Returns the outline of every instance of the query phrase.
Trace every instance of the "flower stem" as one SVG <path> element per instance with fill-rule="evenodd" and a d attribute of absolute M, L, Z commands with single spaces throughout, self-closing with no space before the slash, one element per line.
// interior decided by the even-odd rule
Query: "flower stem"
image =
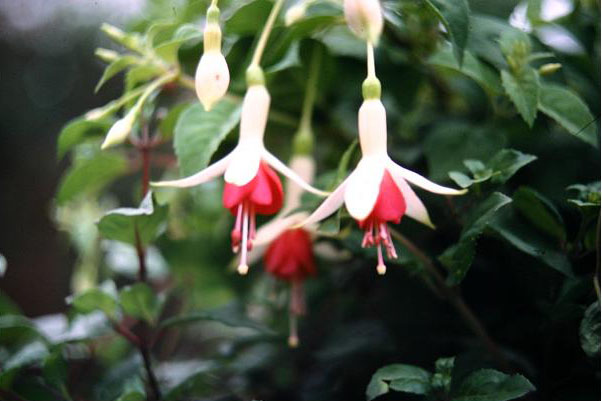
<path fill-rule="evenodd" d="M 368 78 L 376 78 L 375 67 L 374 52 L 374 48 L 372 44 L 368 40 L 367 45 L 367 64 Z"/>
<path fill-rule="evenodd" d="M 495 342 L 491 337 L 482 323 L 466 303 L 460 293 L 446 284 L 444 278 L 435 265 L 431 258 L 428 256 L 410 240 L 395 230 L 391 229 L 390 232 L 406 249 L 421 261 L 430 275 L 432 276 L 439 291 L 452 305 L 460 315 L 467 325 L 482 342 L 501 367 L 509 370 L 509 365 L 506 359 Z"/>
<path fill-rule="evenodd" d="M 319 47 L 315 46 L 313 50 L 312 58 L 309 71 L 306 88 L 302 111 L 302 115 L 300 121 L 300 131 L 306 129 L 311 131 L 311 123 L 316 95 L 317 89 L 318 74 L 322 56 Z"/>
<path fill-rule="evenodd" d="M 283 4 L 283 0 L 276 0 L 269 15 L 263 30 L 260 37 L 256 48 L 252 58 L 251 66 L 259 66 L 261 58 L 266 46 L 269 35 L 272 29 L 277 16 Z"/>

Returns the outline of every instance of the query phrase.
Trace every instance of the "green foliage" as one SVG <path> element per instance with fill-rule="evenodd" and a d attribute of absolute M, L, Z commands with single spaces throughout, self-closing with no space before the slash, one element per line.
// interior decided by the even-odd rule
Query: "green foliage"
<path fill-rule="evenodd" d="M 208 2 L 153 0 L 125 30 L 105 25 L 101 28 L 118 49 L 96 52 L 108 64 L 97 85 L 97 92 L 110 78 L 123 78 L 123 89 L 114 99 L 65 125 L 57 139 L 58 160 L 71 156 L 56 193 L 56 220 L 75 246 L 75 267 L 63 266 L 73 277 L 68 312 L 29 320 L 4 290 L 0 295 L 0 395 L 24 400 L 65 399 L 136 401 L 153 398 L 152 370 L 165 400 L 250 398 L 300 400 L 374 399 L 383 396 L 458 401 L 500 401 L 520 398 L 535 389 L 527 377 L 537 378 L 538 398 L 597 400 L 598 369 L 592 361 L 600 352 L 600 310 L 596 296 L 600 203 L 599 156 L 598 91 L 599 8 L 583 1 L 569 15 L 551 22 L 543 20 L 540 0 L 527 1 L 531 34 L 508 24 L 511 3 L 429 0 L 382 3 L 386 25 L 374 56 L 387 116 L 388 152 L 393 160 L 439 184 L 469 190 L 463 196 L 445 197 L 415 188 L 438 229 L 430 230 L 405 217 L 394 229 L 393 244 L 399 254 L 385 277 L 375 277 L 376 250 L 361 248 L 362 234 L 343 207 L 312 229 L 317 274 L 303 282 L 304 296 L 262 271 L 262 245 L 253 244 L 249 275 L 243 278 L 232 272 L 231 231 L 235 219 L 222 206 L 220 179 L 192 191 L 184 189 L 148 193 L 137 207 L 117 207 L 137 203 L 141 187 L 161 177 L 190 176 L 233 148 L 240 120 L 247 68 L 273 2 L 267 0 L 219 1 L 223 46 L 231 77 L 228 94 L 207 113 L 196 100 L 193 76 L 203 49 L 203 30 Z M 283 161 L 294 153 L 294 134 L 299 128 L 313 57 L 320 56 L 311 126 L 316 187 L 333 190 L 349 175 L 360 158 L 357 115 L 366 68 L 366 47 L 344 24 L 342 5 L 328 0 L 310 1 L 304 15 L 287 28 L 279 14 L 261 62 L 271 103 L 264 145 Z M 138 102 L 141 108 L 127 142 L 114 151 L 100 151 L 101 137 Z M 560 28 L 573 33 L 587 52 L 570 55 L 545 40 L 545 28 Z M 454 352 L 458 357 L 437 359 L 433 370 L 394 361 L 393 355 L 404 355 L 404 362 L 427 360 Z M 294 211 L 313 211 L 322 199 L 306 194 Z M 288 330 L 299 332 L 299 349 L 285 347 Z M 0 255 L 0 275 L 10 280 L 13 270 L 11 253 L 1 250 L 12 262 L 8 273 Z M 507 374 L 490 368 L 494 364 L 526 374 Z M 257 216 L 258 230 L 273 216 Z M 37 233 L 32 232 L 32 252 L 36 252 Z M 296 2 L 286 1 L 283 13 Z"/>
<path fill-rule="evenodd" d="M 152 192 L 149 191 L 138 208 L 121 208 L 112 210 L 106 213 L 98 223 L 98 229 L 101 235 L 105 238 L 119 241 L 134 245 L 138 244 L 145 245 L 155 239 L 165 229 L 165 220 L 167 216 L 167 206 L 161 206 L 156 204 L 153 198 Z"/>
<path fill-rule="evenodd" d="M 376 371 L 372 377 L 366 391 L 367 400 L 369 401 L 392 390 L 400 392 L 423 395 L 430 399 L 437 399 L 441 397 L 455 401 L 504 401 L 516 399 L 536 389 L 528 379 L 519 374 L 510 375 L 491 369 L 481 369 L 471 373 L 457 383 L 453 382 L 459 379 L 454 373 L 454 358 L 441 358 L 436 361 L 434 374 L 416 366 L 399 364 L 388 365 Z"/>
<path fill-rule="evenodd" d="M 241 103 L 225 98 L 207 113 L 200 104 L 193 104 L 182 113 L 175 127 L 174 148 L 178 159 L 181 175 L 186 176 L 191 175 L 205 168 L 219 145 L 224 139 L 237 125 L 240 119 Z"/>
<path fill-rule="evenodd" d="M 150 287 L 143 283 L 137 283 L 131 286 L 128 286 L 122 289 L 119 294 L 119 302 L 125 314 L 134 317 L 142 319 L 150 323 L 155 322 L 160 311 L 160 302 L 158 298 Z"/>

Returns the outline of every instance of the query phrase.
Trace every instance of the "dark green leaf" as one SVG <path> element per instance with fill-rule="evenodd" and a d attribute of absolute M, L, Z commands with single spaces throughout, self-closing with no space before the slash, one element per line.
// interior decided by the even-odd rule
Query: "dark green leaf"
<path fill-rule="evenodd" d="M 65 383 L 68 376 L 68 366 L 66 361 L 62 354 L 62 350 L 60 347 L 50 352 L 44 360 L 42 369 L 45 380 L 53 386 L 62 390 L 65 388 Z"/>
<path fill-rule="evenodd" d="M 248 318 L 240 308 L 235 303 L 218 309 L 192 312 L 188 314 L 167 319 L 161 322 L 161 327 L 168 327 L 205 321 L 215 321 L 231 327 L 241 327 L 253 329 L 266 334 L 273 334 L 272 330 Z"/>
<path fill-rule="evenodd" d="M 482 369 L 471 374 L 463 381 L 454 393 L 452 397 L 452 401 L 503 401 L 512 400 L 520 397 L 535 389 L 528 379 L 519 374 L 508 375 L 498 371 L 490 369 Z"/>
<path fill-rule="evenodd" d="M 228 133 L 234 129 L 240 120 L 241 104 L 230 99 L 223 99 L 208 112 L 204 110 L 200 104 L 196 103 L 183 111 L 175 127 L 174 147 L 178 160 L 181 174 L 187 176 L 195 173 L 206 167 L 211 157 Z"/>
<path fill-rule="evenodd" d="M 301 66 L 301 62 L 299 54 L 299 50 L 300 46 L 299 42 L 293 42 L 284 55 L 281 60 L 265 69 L 265 73 L 272 74 L 289 68 Z"/>
<path fill-rule="evenodd" d="M 513 194 L 514 207 L 519 211 L 522 216 L 531 222 L 531 224 L 548 234 L 558 239 L 562 240 L 566 240 L 566 234 L 564 228 L 564 223 L 561 216 L 553 204 L 541 194 L 530 188 L 526 187 L 521 187 Z"/>
<path fill-rule="evenodd" d="M 538 109 L 555 120 L 571 134 L 588 143 L 593 146 L 598 146 L 598 140 L 596 119 L 591 113 L 588 107 L 582 99 L 574 93 L 558 85 L 545 84 L 541 86 Z"/>
<path fill-rule="evenodd" d="M 537 157 L 532 155 L 522 153 L 512 149 L 504 149 L 497 153 L 486 165 L 493 170 L 492 181 L 497 184 L 503 184 L 517 172 L 521 168 L 537 159 Z"/>
<path fill-rule="evenodd" d="M 142 401 L 146 400 L 146 396 L 142 393 L 137 391 L 129 391 L 119 397 L 116 401 Z"/>
<path fill-rule="evenodd" d="M 502 89 L 500 79 L 493 69 L 480 61 L 469 52 L 465 50 L 463 63 L 459 64 L 453 53 L 452 48 L 444 45 L 429 58 L 428 62 L 433 65 L 453 70 L 461 73 L 471 78 L 481 86 L 486 91 L 493 95 L 500 94 Z"/>
<path fill-rule="evenodd" d="M 498 192 L 494 192 L 489 197 L 472 209 L 472 211 L 465 224 L 459 242 L 445 250 L 439 257 L 440 262 L 449 270 L 450 274 L 448 278 L 448 282 L 453 285 L 460 283 L 465 276 L 472 263 L 475 250 L 475 242 L 492 220 L 498 210 L 512 201 L 510 198 Z"/>
<path fill-rule="evenodd" d="M 402 364 L 393 364 L 381 368 L 374 373 L 368 386 L 366 392 L 367 400 L 370 401 L 379 396 L 389 392 L 391 390 L 415 394 L 427 394 L 430 389 L 430 385 L 431 373 L 419 367 Z"/>
<path fill-rule="evenodd" d="M 441 0 L 425 0 L 435 13 L 445 27 L 449 35 L 450 40 L 454 48 L 454 54 L 459 64 L 463 63 L 464 50 L 468 39 L 470 28 L 470 21 L 469 17 L 470 13 L 468 1 L 466 0 L 447 1 Z"/>
<path fill-rule="evenodd" d="M 23 316 L 17 315 L 4 315 L 0 317 L 0 342 L 4 344 L 15 342 L 27 341 L 33 338 L 44 338 L 44 337 L 30 320 Z"/>
<path fill-rule="evenodd" d="M 137 283 L 133 285 L 123 288 L 119 294 L 119 301 L 124 313 L 130 316 L 142 319 L 152 324 L 157 318 L 160 311 L 160 303 L 157 297 L 151 288 L 146 283 Z"/>
<path fill-rule="evenodd" d="M 572 270 L 571 265 L 566 255 L 558 249 L 558 245 L 552 242 L 550 242 L 548 238 L 543 236 L 531 226 L 525 223 L 510 209 L 508 213 L 504 213 L 497 216 L 489 226 L 499 235 L 516 248 L 540 260 L 544 263 L 567 276 L 572 276 Z"/>
<path fill-rule="evenodd" d="M 3 364 L 3 370 L 8 371 L 8 370 L 17 369 L 43 361 L 48 356 L 48 349 L 45 343 L 39 341 L 35 341 L 25 345 L 20 349 L 6 361 Z"/>
<path fill-rule="evenodd" d="M 514 104 L 525 122 L 532 128 L 537 112 L 540 88 L 539 77 L 536 71 L 529 67 L 524 67 L 515 75 L 505 70 L 501 70 L 502 84 L 506 93 Z"/>
<path fill-rule="evenodd" d="M 79 117 L 69 122 L 60 132 L 57 142 L 57 157 L 59 160 L 63 158 L 63 156 L 75 146 L 90 138 L 100 137 L 105 135 L 113 124 L 115 122 L 110 119 L 106 119 L 95 121 L 88 120 L 83 117 Z"/>
<path fill-rule="evenodd" d="M 84 314 L 90 313 L 97 310 L 101 310 L 103 312 L 109 317 L 114 318 L 118 309 L 118 305 L 117 301 L 113 296 L 106 292 L 105 292 L 98 288 L 93 288 L 76 295 L 71 301 L 71 303 L 78 312 Z"/>
<path fill-rule="evenodd" d="M 98 228 L 100 233 L 104 238 L 111 239 L 135 245 L 138 237 L 141 244 L 145 245 L 152 241 L 163 231 L 167 214 L 167 206 L 162 206 L 156 205 L 153 199 L 152 192 L 149 191 L 138 208 L 121 208 L 112 210 L 106 213 L 98 223 Z"/>
<path fill-rule="evenodd" d="M 600 353 L 601 344 L 600 329 L 601 331 L 600 310 L 600 304 L 597 300 L 587 308 L 581 322 L 579 331 L 580 335 L 581 345 L 584 351 L 588 356 L 593 357 Z"/>
<path fill-rule="evenodd" d="M 176 105 L 171 107 L 168 112 L 165 116 L 161 121 L 159 125 L 159 130 L 163 138 L 168 140 L 172 138 L 174 134 L 176 124 L 180 117 L 183 111 L 185 111 L 191 105 L 188 103 L 180 103 Z"/>
<path fill-rule="evenodd" d="M 128 170 L 128 165 L 127 161 L 123 156 L 113 153 L 103 153 L 97 154 L 91 158 L 76 162 L 76 164 L 70 167 L 63 177 L 60 183 L 56 198 L 57 203 L 60 205 L 72 200 L 79 196 L 93 193 L 101 189 L 120 176 L 124 175 Z"/>
<path fill-rule="evenodd" d="M 124 55 L 111 62 L 105 69 L 101 78 L 97 84 L 94 91 L 98 92 L 105 82 L 129 66 L 138 63 L 139 59 L 137 57 L 130 55 Z"/>

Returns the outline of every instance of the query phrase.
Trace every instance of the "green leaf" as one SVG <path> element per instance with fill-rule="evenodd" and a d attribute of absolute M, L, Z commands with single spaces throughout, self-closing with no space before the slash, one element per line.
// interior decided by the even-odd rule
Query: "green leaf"
<path fill-rule="evenodd" d="M 26 317 L 19 315 L 2 315 L 0 318 L 0 343 L 7 344 L 15 342 L 21 342 L 36 338 L 40 339 L 44 339 L 44 336 L 38 330 L 34 324 Z"/>
<path fill-rule="evenodd" d="M 97 154 L 91 158 L 76 162 L 76 164 L 70 167 L 60 182 L 56 198 L 57 203 L 60 205 L 72 200 L 79 196 L 95 192 L 107 185 L 117 178 L 128 172 L 128 162 L 124 157 L 118 154 L 102 152 Z"/>
<path fill-rule="evenodd" d="M 472 79 L 476 82 L 487 92 L 492 95 L 500 94 L 502 90 L 500 79 L 492 68 L 481 62 L 468 51 L 465 51 L 463 63 L 461 65 L 453 54 L 453 49 L 449 46 L 444 45 L 429 58 L 428 62 L 432 65 L 456 71 Z"/>
<path fill-rule="evenodd" d="M 275 333 L 267 327 L 247 317 L 238 304 L 231 304 L 224 307 L 211 310 L 197 311 L 187 314 L 167 319 L 161 322 L 160 326 L 164 328 L 205 321 L 215 321 L 230 327 L 240 327 L 249 328 L 267 334 Z"/>
<path fill-rule="evenodd" d="M 580 184 L 575 184 L 568 187 L 567 186 L 567 190 L 572 191 L 576 191 L 576 198 L 567 199 L 568 201 L 580 207 L 600 207 L 601 201 L 600 180 L 586 185 Z"/>
<path fill-rule="evenodd" d="M 65 154 L 75 146 L 90 138 L 99 137 L 104 136 L 113 124 L 115 122 L 111 119 L 104 119 L 96 121 L 87 120 L 83 117 L 79 117 L 69 122 L 61 131 L 58 137 L 57 144 L 57 157 L 59 160 L 63 158 Z"/>
<path fill-rule="evenodd" d="M 45 359 L 44 358 L 42 369 L 45 380 L 53 386 L 60 389 L 65 389 L 65 383 L 68 377 L 68 366 L 62 354 L 62 348 L 58 346 L 58 348 L 49 353 Z"/>
<path fill-rule="evenodd" d="M 163 231 L 167 214 L 167 206 L 159 206 L 155 204 L 151 191 L 149 191 L 138 208 L 120 208 L 109 211 L 104 215 L 98 223 L 98 229 L 100 233 L 104 238 L 111 239 L 135 245 L 138 237 L 141 244 L 146 245 L 157 237 Z"/>
<path fill-rule="evenodd" d="M 551 242 L 548 238 L 543 236 L 531 226 L 527 224 L 512 210 L 508 210 L 508 213 L 502 213 L 488 226 L 509 243 L 519 250 L 536 258 L 556 270 L 567 276 L 573 276 L 572 268 L 569 260 L 565 254 L 558 249 L 558 244 Z"/>
<path fill-rule="evenodd" d="M 172 107 L 161 121 L 159 125 L 159 130 L 163 138 L 167 140 L 171 139 L 174 135 L 175 127 L 183 111 L 185 111 L 191 105 L 188 103 L 180 103 Z"/>
<path fill-rule="evenodd" d="M 421 395 L 426 394 L 430 391 L 430 385 L 431 373 L 419 367 L 402 364 L 393 364 L 378 369 L 373 375 L 367 388 L 366 392 L 367 400 L 370 401 L 379 396 L 387 393 L 391 390 Z"/>
<path fill-rule="evenodd" d="M 99 91 L 102 86 L 111 78 L 129 66 L 135 64 L 139 62 L 138 58 L 132 55 L 124 55 L 111 62 L 106 68 L 103 73 L 101 77 L 94 90 L 95 93 Z"/>
<path fill-rule="evenodd" d="M 450 390 L 452 381 L 452 373 L 454 368 L 455 362 L 455 357 L 449 357 L 447 358 L 440 358 L 436 360 L 435 365 L 435 373 L 431 379 L 431 384 L 432 388 L 436 391 L 442 391 L 448 394 Z"/>
<path fill-rule="evenodd" d="M 593 357 L 600 353 L 601 345 L 601 340 L 600 333 L 601 327 L 600 314 L 601 314 L 599 301 L 596 301 L 587 308 L 581 322 L 579 331 L 582 349 L 588 356 Z"/>
<path fill-rule="evenodd" d="M 464 0 L 447 1 L 443 0 L 425 0 L 443 24 L 449 34 L 449 37 L 454 49 L 454 54 L 460 66 L 463 61 L 465 47 L 468 39 L 470 28 L 470 21 L 469 17 L 470 13 L 468 1 Z"/>
<path fill-rule="evenodd" d="M 187 176 L 195 173 L 206 167 L 210 159 L 228 133 L 234 129 L 240 120 L 241 104 L 230 99 L 223 99 L 208 112 L 204 110 L 200 104 L 196 103 L 192 105 L 182 113 L 175 127 L 174 147 L 178 160 L 181 174 Z"/>
<path fill-rule="evenodd" d="M 226 21 L 224 28 L 224 32 L 228 32 L 228 34 L 249 35 L 253 35 L 260 32 L 270 12 L 271 6 L 271 2 L 264 0 L 257 0 L 255 1 L 241 1 L 232 9 L 224 12 L 224 18 Z"/>
<path fill-rule="evenodd" d="M 467 159 L 489 160 L 504 147 L 506 139 L 497 127 L 489 126 L 477 126 L 449 121 L 445 121 L 436 125 L 424 143 L 424 150 L 428 165 L 429 177 L 435 181 L 443 181 L 447 179 L 449 171 L 460 170 L 465 167 L 464 162 Z"/>
<path fill-rule="evenodd" d="M 17 369 L 43 361 L 48 356 L 48 349 L 45 343 L 39 341 L 35 341 L 25 345 L 5 362 L 3 364 L 3 370 L 7 371 L 10 370 Z"/>
<path fill-rule="evenodd" d="M 161 68 L 155 65 L 149 64 L 145 64 L 143 65 L 135 66 L 131 68 L 126 72 L 125 77 L 125 82 L 126 92 L 130 91 L 137 87 L 140 83 L 146 82 L 162 74 Z"/>
<path fill-rule="evenodd" d="M 447 268 L 450 273 L 448 280 L 449 284 L 456 285 L 462 281 L 471 265 L 474 257 L 476 240 L 490 223 L 498 210 L 513 201 L 510 198 L 498 192 L 494 192 L 490 196 L 475 207 L 474 207 L 465 224 L 459 241 L 444 251 L 438 258 L 441 263 Z"/>
<path fill-rule="evenodd" d="M 538 73 L 532 68 L 524 66 L 516 76 L 505 70 L 501 70 L 502 84 L 506 93 L 514 104 L 525 122 L 532 128 L 537 112 L 540 87 Z"/>
<path fill-rule="evenodd" d="M 150 323 L 155 322 L 160 312 L 160 304 L 159 300 L 151 288 L 146 283 L 138 283 L 124 288 L 119 292 L 119 301 L 124 313 L 130 316 L 142 319 Z"/>
<path fill-rule="evenodd" d="M 118 310 L 118 304 L 116 299 L 110 294 L 98 288 L 93 288 L 76 295 L 70 302 L 79 313 L 87 314 L 97 310 L 100 310 L 105 313 L 108 317 L 113 318 L 115 317 Z"/>
<path fill-rule="evenodd" d="M 542 195 L 533 189 L 526 187 L 520 187 L 513 195 L 514 206 L 524 218 L 530 221 L 532 225 L 536 227 L 545 233 L 563 241 L 567 238 L 564 227 L 564 223 L 561 216 L 554 205 Z"/>
<path fill-rule="evenodd" d="M 558 85 L 546 84 L 541 86 L 538 106 L 539 110 L 555 120 L 571 134 L 595 147 L 598 146 L 598 140 L 596 119 L 591 113 L 588 107 L 582 99 L 574 93 Z"/>
<path fill-rule="evenodd" d="M 503 184 L 515 174 L 518 170 L 537 159 L 537 157 L 533 155 L 527 154 L 511 149 L 504 149 L 499 152 L 487 163 L 487 167 L 493 170 L 492 181 L 497 184 Z"/>
<path fill-rule="evenodd" d="M 146 396 L 142 393 L 137 391 L 129 391 L 119 397 L 116 401 L 142 401 L 146 400 Z"/>
<path fill-rule="evenodd" d="M 282 71 L 289 68 L 300 66 L 301 64 L 300 56 L 299 55 L 300 44 L 297 40 L 297 42 L 293 42 L 284 55 L 281 60 L 274 64 L 266 68 L 265 71 L 268 74 L 273 74 L 277 72 Z"/>
<path fill-rule="evenodd" d="M 483 369 L 470 374 L 460 385 L 454 393 L 452 397 L 452 401 L 503 401 L 512 400 L 520 397 L 536 389 L 529 380 L 520 374 L 508 375 L 498 371 L 490 369 Z"/>

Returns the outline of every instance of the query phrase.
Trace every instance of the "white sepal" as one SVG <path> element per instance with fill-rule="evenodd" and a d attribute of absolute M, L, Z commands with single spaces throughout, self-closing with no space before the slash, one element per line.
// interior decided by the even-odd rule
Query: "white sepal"
<path fill-rule="evenodd" d="M 292 228 L 298 228 L 319 222 L 332 214 L 341 207 L 344 201 L 345 190 L 347 186 L 350 177 L 349 177 L 341 183 L 322 203 L 309 217 L 299 224 Z"/>
<path fill-rule="evenodd" d="M 182 179 L 169 181 L 153 182 L 150 185 L 157 187 L 179 187 L 179 188 L 196 186 L 207 182 L 223 174 L 232 158 L 233 154 L 231 152 L 230 154 L 210 165 L 196 174 Z"/>
<path fill-rule="evenodd" d="M 224 56 L 218 51 L 210 51 L 203 54 L 196 70 L 195 79 L 195 87 L 197 96 L 203 105 L 206 111 L 210 110 L 214 104 L 218 102 L 226 93 L 229 85 L 230 77 L 228 66 Z"/>
<path fill-rule="evenodd" d="M 328 196 L 330 193 L 317 189 L 310 185 L 301 177 L 268 151 L 263 148 L 262 159 L 272 167 L 305 190 L 320 196 Z"/>
<path fill-rule="evenodd" d="M 348 183 L 344 196 L 345 205 L 348 211 L 353 218 L 359 221 L 363 220 L 369 216 L 373 209 L 380 191 L 380 186 L 385 169 L 385 159 L 378 157 L 363 157 L 348 179 Z"/>
<path fill-rule="evenodd" d="M 395 183 L 403 195 L 406 205 L 406 210 L 405 215 L 434 229 L 435 227 L 431 220 L 427 210 L 425 206 L 402 176 L 400 175 L 398 171 L 387 166 L 390 173 Z"/>
<path fill-rule="evenodd" d="M 394 162 L 391 159 L 388 164 L 389 169 L 411 183 L 424 189 L 430 192 L 445 195 L 460 195 L 465 194 L 468 190 L 458 190 L 442 186 L 437 184 L 430 181 L 424 177 L 414 172 L 404 168 L 398 165 Z"/>

